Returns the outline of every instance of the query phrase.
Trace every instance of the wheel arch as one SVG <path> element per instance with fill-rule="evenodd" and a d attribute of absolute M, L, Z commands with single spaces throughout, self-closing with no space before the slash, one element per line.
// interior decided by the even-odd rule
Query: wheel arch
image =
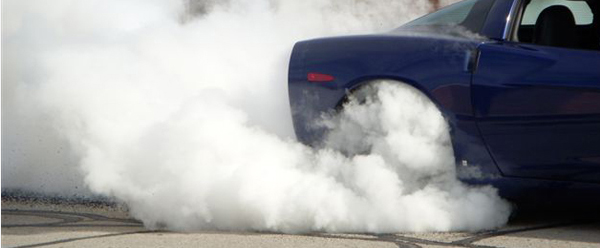
<path fill-rule="evenodd" d="M 367 86 L 375 81 L 385 80 L 397 83 L 408 85 L 414 88 L 426 96 L 430 101 L 434 103 L 440 112 L 446 117 L 446 113 L 442 110 L 440 103 L 436 100 L 424 86 L 415 80 L 399 76 L 391 75 L 386 75 L 382 76 L 363 76 L 355 79 L 346 84 L 349 87 L 346 87 L 346 93 L 338 102 L 335 107 L 336 111 L 342 110 L 344 104 L 348 102 L 351 94 Z"/>

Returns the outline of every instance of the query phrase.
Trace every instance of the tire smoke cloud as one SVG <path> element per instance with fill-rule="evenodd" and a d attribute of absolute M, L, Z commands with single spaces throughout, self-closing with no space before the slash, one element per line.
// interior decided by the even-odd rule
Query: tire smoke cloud
<path fill-rule="evenodd" d="M 21 1 L 3 1 L 2 148 L 2 189 L 17 188 L 49 193 L 72 194 L 96 194 L 112 197 L 127 204 L 133 216 L 143 221 L 147 227 L 180 230 L 216 229 L 277 231 L 293 233 L 315 231 L 340 232 L 374 232 L 480 230 L 498 227 L 506 222 L 510 209 L 491 187 L 469 187 L 457 181 L 447 127 L 439 111 L 417 92 L 404 86 L 382 82 L 374 86 L 367 104 L 350 103 L 341 115 L 327 118 L 322 123 L 332 129 L 327 148 L 313 149 L 294 141 L 287 96 L 286 73 L 290 49 L 295 41 L 314 37 L 389 30 L 430 10 L 430 2 L 363 0 L 260 0 L 198 1 L 191 12 L 185 2 L 149 0 L 108 1 L 91 0 Z"/>

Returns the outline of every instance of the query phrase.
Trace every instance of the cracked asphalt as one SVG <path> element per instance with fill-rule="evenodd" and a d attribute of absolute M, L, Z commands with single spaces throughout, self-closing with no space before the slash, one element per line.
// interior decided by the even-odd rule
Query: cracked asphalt
<path fill-rule="evenodd" d="M 28 247 L 246 247 L 405 247 L 555 247 L 593 247 L 600 248 L 600 218 L 591 218 L 589 214 L 574 216 L 565 216 L 553 214 L 530 214 L 513 219 L 507 226 L 498 230 L 474 233 L 462 232 L 436 233 L 401 233 L 380 235 L 368 234 L 338 234 L 316 233 L 297 235 L 273 233 L 209 231 L 185 233 L 179 232 L 148 230 L 139 222 L 128 216 L 126 207 L 113 204 L 91 203 L 80 203 L 7 198 L 2 196 L 1 247 L 23 248 Z"/>

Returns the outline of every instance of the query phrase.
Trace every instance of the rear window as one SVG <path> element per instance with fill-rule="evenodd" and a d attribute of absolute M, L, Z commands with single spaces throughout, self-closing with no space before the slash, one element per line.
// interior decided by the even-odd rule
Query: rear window
<path fill-rule="evenodd" d="M 458 25 L 463 26 L 473 32 L 478 33 L 480 32 L 485 22 L 485 20 L 490 9 L 493 4 L 494 0 L 465 0 L 444 8 L 436 12 L 424 16 L 406 24 L 405 26 L 421 26 Z"/>
<path fill-rule="evenodd" d="M 436 12 L 429 14 L 417 19 L 407 25 L 439 25 L 443 24 L 446 25 L 459 24 L 463 22 L 466 18 L 473 7 L 477 0 L 467 0 L 452 5 L 448 7 L 442 9 Z"/>

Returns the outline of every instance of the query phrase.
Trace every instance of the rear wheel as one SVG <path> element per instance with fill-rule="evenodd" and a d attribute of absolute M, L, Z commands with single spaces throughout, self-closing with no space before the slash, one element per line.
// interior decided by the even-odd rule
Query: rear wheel
<path fill-rule="evenodd" d="M 454 164 L 453 155 L 449 132 L 448 124 L 435 104 L 424 94 L 419 90 L 405 83 L 389 80 L 376 80 L 367 83 L 350 93 L 346 101 L 339 112 L 331 119 L 328 134 L 325 141 L 328 147 L 334 148 L 348 154 L 366 154 L 376 152 L 393 153 L 407 160 L 420 161 L 416 164 L 429 164 L 441 161 L 436 157 L 452 158 L 449 162 Z"/>

